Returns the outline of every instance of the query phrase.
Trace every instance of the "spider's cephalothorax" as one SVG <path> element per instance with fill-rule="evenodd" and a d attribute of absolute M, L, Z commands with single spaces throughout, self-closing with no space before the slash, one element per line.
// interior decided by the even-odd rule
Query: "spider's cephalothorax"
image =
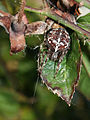
<path fill-rule="evenodd" d="M 53 28 L 55 29 L 51 29 L 48 31 L 47 32 L 45 36 L 45 42 L 44 40 L 45 44 L 46 48 L 47 46 L 48 52 L 47 53 L 49 58 L 54 61 L 58 61 L 61 62 L 61 61 L 66 53 L 67 53 L 68 50 L 70 45 L 70 38 L 68 32 L 63 28 L 55 28 L 57 29 Z"/>

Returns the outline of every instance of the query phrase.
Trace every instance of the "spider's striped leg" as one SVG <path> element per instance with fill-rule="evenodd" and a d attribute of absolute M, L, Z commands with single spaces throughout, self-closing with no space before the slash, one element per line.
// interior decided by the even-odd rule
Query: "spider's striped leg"
<path fill-rule="evenodd" d="M 39 65 L 38 66 L 39 66 L 39 69 L 38 69 L 40 73 L 42 72 L 42 68 L 44 63 L 44 58 L 46 53 L 45 51 L 43 53 L 41 53 L 41 50 L 39 54 L 39 59 L 38 62 L 39 62 Z M 42 54 L 42 55 L 41 54 Z M 45 60 L 46 61 L 46 60 Z"/>
<path fill-rule="evenodd" d="M 56 76 L 59 70 L 60 64 L 62 61 L 64 57 L 67 53 L 67 49 L 66 51 L 62 52 L 62 54 L 59 59 L 56 70 L 54 77 L 55 79 L 56 77 Z"/>
<path fill-rule="evenodd" d="M 59 59 L 56 70 L 54 77 L 55 79 L 56 77 L 56 76 L 59 70 L 60 64 L 62 60 L 60 59 Z"/>
<path fill-rule="evenodd" d="M 48 57 L 47 55 L 45 61 L 42 66 L 41 71 L 41 73 L 46 64 L 48 59 Z"/>

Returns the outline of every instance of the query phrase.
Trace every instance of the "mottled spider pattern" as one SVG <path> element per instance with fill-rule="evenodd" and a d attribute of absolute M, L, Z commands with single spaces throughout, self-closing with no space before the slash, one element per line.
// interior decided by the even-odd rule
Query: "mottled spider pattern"
<path fill-rule="evenodd" d="M 68 33 L 65 28 L 60 27 L 58 28 L 52 28 L 48 30 L 45 34 L 44 39 L 44 44 L 43 42 L 44 46 L 44 50 L 40 64 L 40 73 L 41 73 L 48 59 L 53 60 L 51 61 L 57 62 L 57 66 L 55 75 L 55 77 L 58 72 L 60 64 L 62 61 L 64 57 L 68 51 L 70 46 L 70 37 Z M 46 59 L 44 60 L 45 55 L 47 55 Z"/>
<path fill-rule="evenodd" d="M 51 29 L 46 33 L 45 38 L 45 42 L 44 40 L 45 45 L 47 48 L 48 49 L 48 53 L 47 53 L 50 59 L 54 61 L 59 61 L 57 60 L 61 61 L 63 54 L 65 54 L 69 48 L 70 44 L 70 39 L 69 35 L 65 29 L 63 28 L 55 28 L 57 29 L 53 28 L 55 29 Z"/>

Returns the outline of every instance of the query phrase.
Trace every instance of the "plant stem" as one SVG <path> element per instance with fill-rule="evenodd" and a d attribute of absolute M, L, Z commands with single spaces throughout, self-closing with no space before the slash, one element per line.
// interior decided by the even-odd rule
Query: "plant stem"
<path fill-rule="evenodd" d="M 81 2 L 82 2 L 84 6 L 90 9 L 90 1 L 88 0 L 76 0 L 74 1 Z"/>
<path fill-rule="evenodd" d="M 60 23 L 66 26 L 79 33 L 84 35 L 89 38 L 90 38 L 90 32 L 87 31 L 75 24 L 65 19 L 58 15 L 53 11 L 49 9 L 44 9 L 42 10 L 34 8 L 28 7 L 26 5 L 25 9 L 26 11 L 33 12 L 46 16 L 53 19 L 59 23 Z"/>
<path fill-rule="evenodd" d="M 22 0 L 20 10 L 18 14 L 18 22 L 19 24 L 22 20 L 22 19 L 24 12 L 24 8 L 26 4 L 26 0 Z"/>

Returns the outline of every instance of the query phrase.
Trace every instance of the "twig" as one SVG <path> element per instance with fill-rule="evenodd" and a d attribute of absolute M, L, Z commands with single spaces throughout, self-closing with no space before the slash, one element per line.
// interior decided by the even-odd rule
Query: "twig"
<path fill-rule="evenodd" d="M 76 0 L 74 1 L 81 2 L 82 2 L 82 4 L 86 7 L 90 9 L 90 1 L 88 0 Z"/>
<path fill-rule="evenodd" d="M 24 8 L 26 4 L 26 0 L 22 0 L 20 10 L 18 14 L 18 22 L 19 24 L 22 20 L 22 19 L 24 12 Z"/>
<path fill-rule="evenodd" d="M 67 20 L 56 14 L 53 10 L 47 9 L 40 10 L 40 9 L 33 8 L 26 6 L 25 9 L 26 11 L 33 12 L 43 15 L 49 17 L 53 19 L 59 23 L 60 23 L 66 26 L 79 33 L 84 35 L 89 38 L 90 38 L 90 32 L 87 31 L 75 24 Z"/>

